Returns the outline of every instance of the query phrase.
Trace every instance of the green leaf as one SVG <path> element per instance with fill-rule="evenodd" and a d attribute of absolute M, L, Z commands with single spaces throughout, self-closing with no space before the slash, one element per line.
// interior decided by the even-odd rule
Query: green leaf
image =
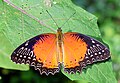
<path fill-rule="evenodd" d="M 79 73 L 75 74 L 70 74 L 72 75 L 63 72 L 62 70 L 62 72 L 72 80 L 78 80 L 83 81 L 84 80 L 88 83 L 88 82 L 97 83 L 117 83 L 112 70 L 112 63 L 110 62 L 104 62 L 106 63 L 102 62 L 104 63 L 93 64 L 95 65 L 90 66 L 89 65 L 87 69 L 83 69 L 83 71 L 80 75 Z"/>
<path fill-rule="evenodd" d="M 0 67 L 11 69 L 15 69 L 26 70 L 29 68 L 23 65 L 17 65 L 11 62 L 10 59 L 10 55 L 14 50 L 14 49 L 27 40 L 39 34 L 49 32 L 54 33 L 56 33 L 50 29 L 58 30 L 57 29 L 58 27 L 54 23 L 52 19 L 48 13 L 45 11 L 48 10 L 49 12 L 55 20 L 58 25 L 58 26 L 62 28 L 63 32 L 72 31 L 82 33 L 96 38 L 101 39 L 100 31 L 99 30 L 97 24 L 97 18 L 93 15 L 89 13 L 81 8 L 75 5 L 70 1 L 72 0 L 55 0 L 53 1 L 47 0 L 3 0 L 6 2 L 3 2 L 1 1 L 0 5 L 2 9 L 0 9 L 0 38 L 2 39 L 2 43 L 0 43 Z M 111 61 L 109 61 L 104 63 L 104 62 L 96 64 L 90 66 L 89 65 L 87 69 L 83 70 L 82 74 L 66 74 L 66 73 L 62 71 L 69 79 L 74 80 L 79 80 L 87 82 L 96 83 L 117 83 L 112 70 L 112 66 Z M 67 20 L 70 16 L 74 14 L 74 13 L 76 14 L 72 17 L 70 19 L 64 26 L 62 26 Z"/>
<path fill-rule="evenodd" d="M 18 25 L 15 25 L 13 21 L 16 21 L 12 19 L 14 19 L 18 17 L 16 16 L 15 18 L 14 14 L 12 17 L 11 12 L 13 11 L 11 7 L 11 10 L 8 6 L 7 8 L 7 5 L 2 2 L 2 0 L 0 0 L 0 40 L 1 38 L 0 45 L 0 67 L 4 68 L 13 69 L 26 70 L 30 69 L 26 66 L 24 65 L 17 65 L 11 61 L 10 56 L 15 47 L 14 46 L 15 42 L 17 42 L 17 39 L 13 38 L 18 36 L 16 35 L 18 34 L 13 33 L 17 30 L 13 30 L 16 28 L 13 28 Z M 11 33 L 13 34 L 15 35 L 11 35 Z M 12 41 L 13 39 L 14 41 L 14 42 Z M 17 22 L 16 24 L 18 24 Z M 14 27 L 12 27 L 13 25 Z"/>

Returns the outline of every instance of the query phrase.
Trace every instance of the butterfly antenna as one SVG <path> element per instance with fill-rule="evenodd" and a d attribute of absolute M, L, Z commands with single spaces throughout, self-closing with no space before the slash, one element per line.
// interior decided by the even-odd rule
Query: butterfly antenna
<path fill-rule="evenodd" d="M 59 28 L 58 24 L 56 22 L 53 18 L 51 14 L 46 10 L 46 11 L 50 16 L 54 22 L 57 27 Z"/>
<path fill-rule="evenodd" d="M 64 24 L 63 23 L 61 27 L 63 27 L 70 19 L 70 18 L 74 16 L 75 13 L 76 15 L 76 10 L 67 20 Z"/>

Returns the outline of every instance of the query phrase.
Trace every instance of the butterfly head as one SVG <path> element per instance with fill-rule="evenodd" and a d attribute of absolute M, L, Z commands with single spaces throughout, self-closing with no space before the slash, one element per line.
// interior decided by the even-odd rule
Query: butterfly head
<path fill-rule="evenodd" d="M 62 34 L 62 29 L 60 28 L 58 28 L 57 31 L 58 34 Z"/>
<path fill-rule="evenodd" d="M 57 30 L 57 32 L 62 32 L 62 29 L 59 27 Z"/>

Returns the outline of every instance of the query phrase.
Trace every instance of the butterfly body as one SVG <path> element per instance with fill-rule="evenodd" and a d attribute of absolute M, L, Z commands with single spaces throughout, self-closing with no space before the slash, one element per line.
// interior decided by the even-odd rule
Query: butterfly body
<path fill-rule="evenodd" d="M 52 33 L 49 33 L 41 34 L 33 38 L 32 38 L 21 45 L 12 53 L 11 58 L 13 62 L 20 63 L 20 64 L 23 63 L 31 65 L 29 66 L 34 66 L 35 70 L 39 70 L 41 75 L 42 74 L 44 73 L 47 75 L 51 73 L 52 74 L 54 74 L 60 71 L 61 65 L 63 66 L 65 72 L 72 73 L 81 72 L 83 68 L 85 68 L 87 65 L 92 64 L 99 61 L 104 61 L 110 58 L 110 53 L 108 48 L 104 45 L 98 41 L 90 37 L 76 32 L 72 32 L 62 33 L 61 27 L 60 29 L 59 27 L 56 34 Z"/>
<path fill-rule="evenodd" d="M 56 37 L 57 41 L 57 46 L 58 58 L 59 59 L 58 62 L 61 63 L 63 62 L 63 34 L 61 28 L 58 28 L 57 33 L 57 39 Z"/>

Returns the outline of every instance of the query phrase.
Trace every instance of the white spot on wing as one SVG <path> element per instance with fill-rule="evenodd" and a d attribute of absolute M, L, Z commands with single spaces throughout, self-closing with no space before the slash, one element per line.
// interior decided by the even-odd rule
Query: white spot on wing
<path fill-rule="evenodd" d="M 31 57 L 28 57 L 28 59 L 31 59 Z"/>
<path fill-rule="evenodd" d="M 95 45 L 92 46 L 95 47 Z"/>
<path fill-rule="evenodd" d="M 95 43 L 94 39 L 93 41 L 92 39 L 92 43 Z"/>
<path fill-rule="evenodd" d="M 22 55 L 19 56 L 22 57 Z"/>
<path fill-rule="evenodd" d="M 90 55 L 90 57 L 93 57 L 93 55 Z"/>
<path fill-rule="evenodd" d="M 15 54 L 18 56 L 20 54 Z"/>
<path fill-rule="evenodd" d="M 34 57 L 33 60 L 36 60 Z"/>
<path fill-rule="evenodd" d="M 101 51 L 104 52 L 104 50 Z"/>
<path fill-rule="evenodd" d="M 29 54 L 29 56 L 31 56 L 32 58 L 33 54 L 33 52 L 32 50 Z"/>
<path fill-rule="evenodd" d="M 26 47 L 28 45 L 29 41 L 27 41 L 25 45 Z"/>
<path fill-rule="evenodd" d="M 99 46 L 101 45 L 97 44 L 95 45 Z"/>
<path fill-rule="evenodd" d="M 101 54 L 101 52 L 97 53 L 100 54 Z"/>
<path fill-rule="evenodd" d="M 21 47 L 22 51 L 24 48 L 25 47 Z"/>
<path fill-rule="evenodd" d="M 90 49 L 88 49 L 88 55 L 90 55 Z"/>
<path fill-rule="evenodd" d="M 26 56 L 23 57 L 26 58 Z"/>
<path fill-rule="evenodd" d="M 97 55 L 97 53 L 94 54 Z"/>

